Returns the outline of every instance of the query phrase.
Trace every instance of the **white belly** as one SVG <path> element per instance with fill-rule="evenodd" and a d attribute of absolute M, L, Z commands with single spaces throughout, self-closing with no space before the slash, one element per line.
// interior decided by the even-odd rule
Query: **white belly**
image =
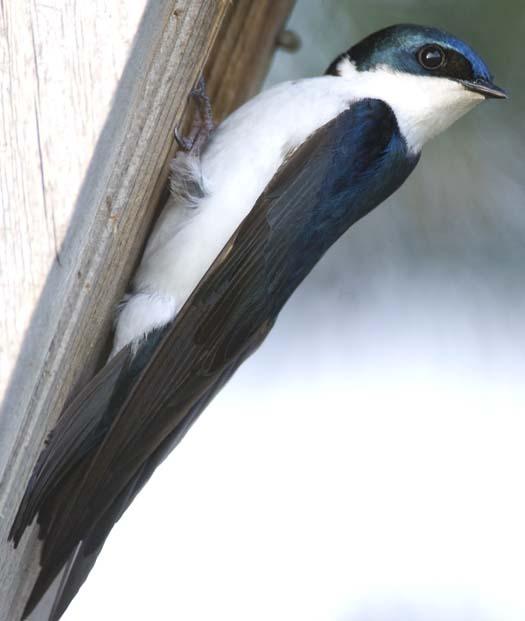
<path fill-rule="evenodd" d="M 113 354 L 129 342 L 139 340 L 149 331 L 170 321 L 180 309 L 235 230 L 251 209 L 288 154 L 317 129 L 342 112 L 354 98 L 349 83 L 337 77 L 325 76 L 280 84 L 252 99 L 226 119 L 214 133 L 199 162 L 181 152 L 174 161 L 173 169 L 175 192 L 166 205 L 147 244 L 143 258 L 133 281 L 133 290 L 124 303 L 117 320 Z M 189 177 L 199 180 L 205 194 L 203 198 L 189 197 L 179 191 Z"/>

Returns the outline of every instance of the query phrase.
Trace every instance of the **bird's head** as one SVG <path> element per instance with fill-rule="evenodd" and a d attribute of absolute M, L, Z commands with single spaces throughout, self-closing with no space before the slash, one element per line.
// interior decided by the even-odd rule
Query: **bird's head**
<path fill-rule="evenodd" d="M 439 29 L 407 24 L 388 27 L 365 38 L 336 59 L 329 68 L 327 73 L 354 81 L 358 92 L 364 96 L 381 98 L 392 107 L 410 145 L 416 151 L 430 138 L 445 129 L 479 102 L 489 98 L 505 99 L 507 95 L 504 90 L 495 85 L 487 65 L 471 47 L 461 40 Z"/>

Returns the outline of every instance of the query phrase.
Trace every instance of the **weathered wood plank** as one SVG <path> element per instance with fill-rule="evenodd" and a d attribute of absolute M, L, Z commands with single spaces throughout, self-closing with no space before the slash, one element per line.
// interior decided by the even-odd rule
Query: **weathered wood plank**
<path fill-rule="evenodd" d="M 216 46 L 213 50 L 205 72 L 208 92 L 213 102 L 214 118 L 218 121 L 222 120 L 226 115 L 257 93 L 266 75 L 275 47 L 275 41 L 294 4 L 294 0 L 282 0 L 273 2 L 266 0 L 255 2 L 237 2 L 235 11 L 230 12 L 226 18 Z"/>
<path fill-rule="evenodd" d="M 0 157 L 0 301 L 1 305 L 0 396 L 5 395 L 0 423 L 0 619 L 16 620 L 35 572 L 36 548 L 34 534 L 26 538 L 16 553 L 5 543 L 6 533 L 47 429 L 51 427 L 73 386 L 91 374 L 103 356 L 116 301 L 121 297 L 138 257 L 166 182 L 169 161 L 173 154 L 173 131 L 187 109 L 187 95 L 209 56 L 206 72 L 217 118 L 221 118 L 259 88 L 273 52 L 275 37 L 294 0 L 141 0 L 108 4 L 103 0 L 80 4 L 71 0 L 48 0 L 44 6 L 28 0 L 2 4 L 0 15 L 1 126 Z"/>

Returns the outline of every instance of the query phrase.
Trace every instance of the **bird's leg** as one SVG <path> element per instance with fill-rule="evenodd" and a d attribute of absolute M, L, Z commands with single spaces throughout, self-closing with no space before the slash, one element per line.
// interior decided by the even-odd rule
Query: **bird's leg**
<path fill-rule="evenodd" d="M 187 152 L 199 153 L 203 145 L 205 144 L 215 127 L 213 120 L 211 103 L 209 98 L 206 93 L 206 84 L 203 76 L 201 77 L 196 86 L 191 92 L 190 96 L 196 101 L 197 106 L 197 110 L 189 135 L 186 137 L 181 136 L 177 127 L 175 130 L 175 138 L 180 148 Z"/>
<path fill-rule="evenodd" d="M 199 107 L 199 112 L 204 129 L 208 137 L 215 128 L 213 120 L 213 116 L 211 102 L 206 92 L 206 83 L 204 78 L 202 75 L 195 88 L 191 93 L 197 102 Z"/>

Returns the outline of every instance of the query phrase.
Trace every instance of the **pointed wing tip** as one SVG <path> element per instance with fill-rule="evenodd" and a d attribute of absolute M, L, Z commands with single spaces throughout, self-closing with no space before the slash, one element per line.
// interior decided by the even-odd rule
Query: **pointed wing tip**
<path fill-rule="evenodd" d="M 25 519 L 19 519 L 20 514 L 17 513 L 8 534 L 7 539 L 8 543 L 12 543 L 14 549 L 17 549 L 18 546 L 28 525 L 27 520 Z"/>
<path fill-rule="evenodd" d="M 47 570 L 41 566 L 36 580 L 32 588 L 19 621 L 24 621 L 29 618 L 52 586 L 61 568 L 52 567 Z M 50 615 L 45 617 L 47 621 L 58 621 L 67 606 L 62 609 L 58 615 L 55 614 L 56 604 L 55 604 Z M 37 617 L 40 619 L 40 615 Z"/>
<path fill-rule="evenodd" d="M 43 594 L 36 596 L 35 591 L 36 584 L 32 591 L 29 598 L 24 607 L 20 621 L 26 621 L 29 617 L 33 611 L 40 600 Z M 38 580 L 37 583 L 38 585 Z"/>
<path fill-rule="evenodd" d="M 11 526 L 7 537 L 7 541 L 12 543 L 15 550 L 17 548 L 24 535 L 25 531 L 31 526 L 35 518 L 36 514 L 32 508 L 28 506 L 27 500 L 28 497 L 27 490 L 19 506 Z M 41 539 L 41 532 L 37 538 Z"/>

